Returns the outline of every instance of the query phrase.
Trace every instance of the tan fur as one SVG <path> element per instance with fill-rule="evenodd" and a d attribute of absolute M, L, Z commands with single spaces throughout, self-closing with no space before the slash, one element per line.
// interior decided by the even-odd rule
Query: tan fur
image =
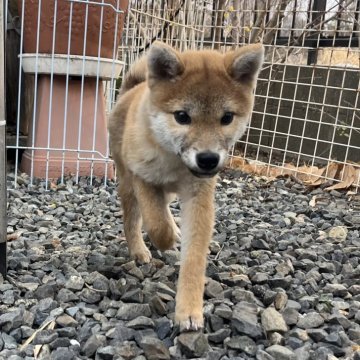
<path fill-rule="evenodd" d="M 223 55 L 214 51 L 191 51 L 179 53 L 164 44 L 155 42 L 147 55 L 132 67 L 124 80 L 119 99 L 110 116 L 109 127 L 111 151 L 119 173 L 119 191 L 124 212 L 124 228 L 130 255 L 140 262 L 150 262 L 151 255 L 142 238 L 141 232 L 142 222 L 153 244 L 160 250 L 170 249 L 179 238 L 179 231 L 168 207 L 171 193 L 177 193 L 180 198 L 182 210 L 181 233 L 181 264 L 177 291 L 175 320 L 182 328 L 195 329 L 203 326 L 202 311 L 207 249 L 212 235 L 214 219 L 214 192 L 216 181 L 215 174 L 224 166 L 228 149 L 244 132 L 253 104 L 253 91 L 257 75 L 263 60 L 263 49 L 261 45 L 252 45 Z M 200 167 L 198 155 L 205 152 L 217 153 L 220 162 L 211 170 Z M 186 111 L 191 117 L 191 124 L 178 124 L 173 114 L 178 111 Z M 226 112 L 235 113 L 232 124 L 222 125 L 220 120 Z"/>

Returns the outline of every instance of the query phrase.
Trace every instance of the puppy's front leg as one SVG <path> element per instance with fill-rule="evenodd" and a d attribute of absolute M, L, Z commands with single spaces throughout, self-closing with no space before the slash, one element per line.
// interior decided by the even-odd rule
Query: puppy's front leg
<path fill-rule="evenodd" d="M 197 181 L 190 191 L 184 190 L 181 195 L 182 199 L 182 215 L 181 230 L 182 234 L 181 255 L 181 261 L 176 300 L 176 306 L 175 321 L 180 325 L 180 329 L 189 329 L 196 330 L 203 327 L 203 297 L 205 278 L 206 260 L 208 247 L 212 236 L 214 219 L 214 195 L 215 179 Z"/>

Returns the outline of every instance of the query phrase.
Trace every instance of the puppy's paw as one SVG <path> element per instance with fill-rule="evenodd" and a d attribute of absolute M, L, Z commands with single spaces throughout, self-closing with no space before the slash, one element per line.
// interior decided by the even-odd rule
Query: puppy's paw
<path fill-rule="evenodd" d="M 193 309 L 192 310 L 186 311 L 181 311 L 177 310 L 175 314 L 175 323 L 180 327 L 180 331 L 196 331 L 204 327 L 204 322 L 202 310 L 198 311 L 197 311 Z"/>
<path fill-rule="evenodd" d="M 147 245 L 142 245 L 144 246 L 139 246 L 133 249 L 130 250 L 129 249 L 131 258 L 135 260 L 137 262 L 143 264 L 148 263 L 150 262 L 152 257 L 151 253 L 147 247 L 145 246 Z"/>
<path fill-rule="evenodd" d="M 175 248 L 180 239 L 179 234 L 178 236 L 178 231 L 175 230 L 175 226 L 174 228 L 169 225 L 167 226 L 159 227 L 147 230 L 148 234 L 148 235 L 151 241 L 157 249 L 163 251 Z"/>

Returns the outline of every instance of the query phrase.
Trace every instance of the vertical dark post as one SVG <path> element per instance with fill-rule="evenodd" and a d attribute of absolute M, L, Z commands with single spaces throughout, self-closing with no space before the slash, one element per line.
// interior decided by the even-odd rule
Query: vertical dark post
<path fill-rule="evenodd" d="M 311 16 L 310 15 L 310 20 L 313 24 L 312 23 L 313 27 L 317 26 L 323 19 L 326 9 L 326 0 L 315 0 L 313 4 Z M 312 35 L 311 37 L 311 42 L 313 45 L 314 49 L 310 49 L 308 52 L 308 65 L 316 64 L 318 51 L 316 47 L 317 47 L 317 38 L 312 38 Z M 314 36 L 321 36 L 321 31 L 319 34 Z"/>
<path fill-rule="evenodd" d="M 7 214 L 6 216 L 7 209 L 6 172 L 6 131 L 5 108 L 5 55 L 4 57 L 5 49 L 5 4 L 4 0 L 0 0 L 0 272 L 4 277 L 6 276 L 7 262 L 7 248 L 6 244 L 7 238 Z"/>

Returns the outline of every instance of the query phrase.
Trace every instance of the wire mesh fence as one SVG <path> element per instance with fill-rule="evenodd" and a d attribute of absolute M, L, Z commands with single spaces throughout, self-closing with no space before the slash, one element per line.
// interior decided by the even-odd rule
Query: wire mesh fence
<path fill-rule="evenodd" d="M 309 185 L 320 185 L 336 179 L 332 188 L 360 187 L 360 182 L 359 53 L 359 0 L 259 0 L 218 1 L 182 0 L 132 1 L 128 3 L 117 0 L 109 1 L 52 0 L 46 16 L 40 1 L 33 19 L 37 19 L 33 51 L 26 50 L 26 12 L 27 0 L 22 0 L 20 53 L 20 75 L 15 144 L 8 146 L 16 151 L 16 166 L 20 161 L 20 150 L 26 150 L 22 157 L 34 162 L 34 152 L 43 150 L 45 179 L 52 176 L 52 162 L 55 152 L 60 155 L 61 164 L 60 177 L 73 170 L 77 176 L 88 173 L 92 176 L 103 173 L 106 177 L 113 176 L 111 157 L 108 150 L 106 136 L 99 127 L 99 107 L 103 115 L 113 107 L 121 80 L 117 77 L 140 56 L 144 54 L 154 40 L 161 40 L 181 50 L 211 48 L 223 51 L 249 43 L 262 42 L 266 48 L 266 61 L 257 85 L 255 105 L 247 132 L 231 152 L 231 164 L 244 170 L 267 176 L 289 175 L 296 176 Z M 44 17 L 56 25 L 63 7 L 68 20 L 64 27 L 65 41 L 62 58 L 57 48 L 60 38 L 56 34 L 58 25 L 50 27 L 50 49 L 45 60 L 40 48 Z M 49 99 L 43 111 L 47 115 L 46 140 L 40 147 L 36 141 L 37 99 L 43 93 L 49 94 Z M 24 94 L 24 81 L 34 88 L 30 115 L 21 114 L 22 104 L 31 103 Z M 106 62 L 101 48 L 109 26 L 113 35 L 111 50 Z M 53 111 L 54 103 L 63 108 L 61 126 L 53 132 Z M 29 139 L 25 145 L 20 145 L 22 122 L 26 117 L 30 118 Z M 79 38 L 80 50 L 78 54 L 71 54 L 74 45 L 73 34 L 85 30 L 85 36 Z M 88 31 L 96 46 L 91 56 L 85 52 L 91 43 L 86 38 Z M 40 64 L 48 61 L 47 84 L 38 85 L 45 82 Z M 76 111 L 77 129 L 69 127 L 69 115 Z M 75 154 L 75 169 L 65 165 L 70 152 Z M 68 144 L 66 140 L 69 131 L 78 135 L 75 144 Z M 83 118 L 90 119 L 86 126 L 91 132 L 81 137 Z M 87 85 L 93 95 L 91 102 L 84 103 Z M 89 28 L 87 21 L 97 14 L 97 26 Z M 69 83 L 77 80 L 73 88 L 80 95 L 69 95 Z M 128 9 L 122 33 L 123 9 Z M 80 65 L 76 72 L 71 66 L 77 59 Z M 28 53 L 35 54 L 31 64 L 26 57 Z M 36 175 L 32 167 L 25 168 L 32 176 Z M 62 140 L 59 144 L 51 140 L 54 136 Z M 83 25 L 75 27 L 74 17 Z M 91 139 L 90 144 L 85 144 L 84 138 Z M 79 6 L 86 12 L 81 17 Z M 74 100 L 70 106 L 68 95 Z M 58 85 L 64 91 L 54 90 Z M 91 112 L 84 114 L 90 108 Z"/>

